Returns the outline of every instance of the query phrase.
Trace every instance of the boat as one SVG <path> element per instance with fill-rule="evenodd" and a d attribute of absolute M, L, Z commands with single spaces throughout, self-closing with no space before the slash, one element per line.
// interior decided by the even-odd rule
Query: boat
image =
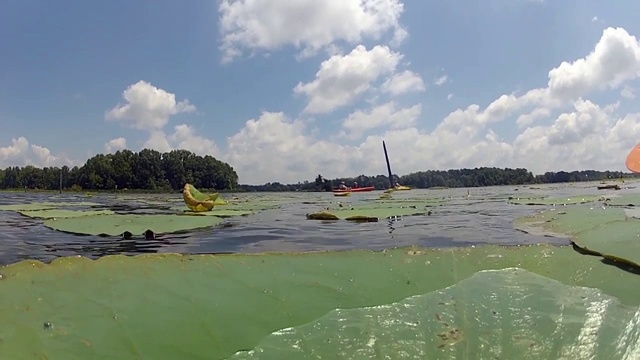
<path fill-rule="evenodd" d="M 386 146 L 385 141 L 383 141 L 383 149 L 388 172 L 389 185 L 390 187 L 384 192 L 387 193 L 391 193 L 395 191 L 402 191 L 411 190 L 412 188 L 408 186 L 400 185 L 397 181 L 394 185 L 393 180 L 393 174 L 390 165 L 390 163 Z"/>
<path fill-rule="evenodd" d="M 334 196 L 338 196 L 343 197 L 350 196 L 351 194 L 351 192 L 349 191 L 345 192 L 334 192 Z"/>
<path fill-rule="evenodd" d="M 334 194 L 339 193 L 361 192 L 375 191 L 375 186 L 368 186 L 366 187 L 351 188 L 343 189 L 334 189 L 333 192 Z"/>

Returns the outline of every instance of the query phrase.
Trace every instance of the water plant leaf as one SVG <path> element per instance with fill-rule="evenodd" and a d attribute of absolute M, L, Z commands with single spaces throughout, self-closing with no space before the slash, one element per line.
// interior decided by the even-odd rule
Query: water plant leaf
<path fill-rule="evenodd" d="M 622 209 L 597 207 L 593 206 L 574 206 L 576 207 L 564 208 L 560 210 L 550 210 L 541 212 L 528 216 L 516 219 L 513 224 L 515 228 L 528 232 L 532 231 L 537 227 L 559 235 L 566 235 L 571 236 L 584 231 L 605 225 L 610 222 L 624 220 L 628 217 Z"/>
<path fill-rule="evenodd" d="M 313 357 L 320 359 L 390 359 L 397 358 L 434 359 L 626 359 L 624 351 L 636 347 L 640 329 L 637 319 L 637 307 L 620 305 L 618 300 L 604 294 L 598 289 L 568 286 L 554 280 L 517 268 L 483 271 L 446 289 L 414 296 L 392 304 L 372 307 L 334 310 L 313 322 L 297 327 L 278 330 L 264 339 L 253 350 L 236 353 L 230 360 L 253 359 L 288 359 Z"/>
<path fill-rule="evenodd" d="M 204 194 L 195 188 L 193 185 L 186 183 L 183 189 L 183 198 L 184 202 L 189 209 L 196 212 L 200 212 L 211 211 L 216 204 L 216 202 L 219 197 L 218 193 L 209 194 L 209 195 Z"/>
<path fill-rule="evenodd" d="M 429 211 L 423 208 L 413 207 L 392 207 L 370 208 L 345 208 L 333 210 L 325 210 L 315 213 L 307 214 L 307 219 L 312 220 L 333 220 L 340 219 L 351 220 L 376 219 L 380 220 L 398 216 L 405 216 L 426 214 Z"/>
<path fill-rule="evenodd" d="M 149 229 L 156 234 L 172 233 L 215 226 L 219 224 L 224 220 L 219 217 L 213 216 L 194 216 L 161 214 L 145 215 L 130 214 L 122 215 L 113 214 L 115 215 L 104 215 L 84 216 L 76 218 L 50 219 L 44 221 L 44 225 L 55 230 L 76 234 L 95 235 L 106 235 L 113 236 L 120 235 L 127 231 L 135 235 L 140 235 Z"/>
<path fill-rule="evenodd" d="M 91 202 L 41 202 L 39 203 L 11 204 L 5 205 L 0 205 L 0 211 L 18 211 L 39 210 L 52 209 L 62 207 L 79 207 L 98 206 L 102 204 Z"/>
<path fill-rule="evenodd" d="M 629 194 L 622 196 L 613 196 L 606 198 L 605 203 L 609 206 L 640 206 L 640 194 Z"/>
<path fill-rule="evenodd" d="M 353 203 L 336 203 L 316 213 L 307 214 L 307 219 L 314 220 L 336 220 L 341 219 L 359 221 L 369 221 L 386 219 L 391 217 L 400 216 L 420 215 L 429 213 L 429 207 L 437 206 L 442 203 L 442 199 L 416 200 L 404 199 L 402 200 L 384 200 L 368 201 Z"/>
<path fill-rule="evenodd" d="M 74 218 L 82 216 L 103 215 L 110 215 L 115 213 L 110 210 L 79 210 L 57 209 L 43 209 L 41 210 L 28 210 L 20 211 L 18 212 L 24 216 L 35 218 L 47 219 L 60 218 Z"/>
<path fill-rule="evenodd" d="M 215 216 L 223 218 L 229 217 L 240 216 L 245 216 L 253 214 L 255 212 L 247 210 L 233 209 L 222 207 L 217 207 L 212 210 L 207 212 L 192 212 L 187 210 L 183 213 L 187 215 L 208 216 Z"/>
<path fill-rule="evenodd" d="M 603 201 L 605 198 L 601 196 L 593 195 L 576 195 L 569 197 L 538 197 L 534 198 L 514 197 L 510 197 L 507 201 L 508 203 L 518 205 L 539 205 L 552 206 L 571 205 L 587 203 L 599 201 Z"/>
<path fill-rule="evenodd" d="M 539 245 L 526 247 L 483 247 L 439 250 L 408 248 L 376 252 L 362 250 L 339 252 L 239 255 L 190 255 L 164 254 L 135 256 L 107 256 L 95 261 L 80 257 L 58 258 L 48 265 L 37 261 L 25 261 L 0 268 L 0 324 L 0 353 L 6 359 L 124 359 L 135 358 L 160 360 L 193 358 L 224 359 L 241 350 L 252 349 L 264 338 L 277 330 L 306 324 L 336 309 L 353 309 L 394 303 L 411 296 L 423 294 L 451 286 L 481 270 L 520 267 L 566 284 L 599 288 L 608 295 L 617 296 L 625 305 L 640 305 L 640 277 L 602 264 L 594 257 L 580 255 L 571 249 Z M 503 280 L 496 285 L 504 296 L 519 296 L 519 282 L 506 284 Z M 565 292 L 565 296 L 554 298 L 565 303 L 566 319 L 574 318 L 581 308 L 573 312 L 572 296 Z M 459 307 L 474 307 L 467 300 L 488 306 L 494 303 L 470 294 L 459 299 Z M 484 330 L 499 332 L 502 328 L 507 341 L 516 341 L 509 332 L 516 325 L 503 322 Z M 555 338 L 559 346 L 573 343 L 575 339 L 563 336 L 561 330 Z M 183 216 L 192 219 L 208 219 L 210 216 Z M 624 325 L 612 318 L 605 323 Z M 361 338 L 361 334 L 353 333 L 353 340 Z M 414 319 L 423 315 L 416 311 Z M 327 342 L 326 347 L 337 346 Z"/>
<path fill-rule="evenodd" d="M 516 228 L 527 229 L 533 229 L 537 227 L 550 232 L 571 237 L 576 245 L 591 252 L 595 255 L 600 255 L 614 260 L 630 262 L 636 266 L 640 266 L 640 220 L 633 216 L 640 215 L 631 209 L 575 206 L 565 208 L 561 211 L 548 211 L 516 220 L 515 224 Z"/>

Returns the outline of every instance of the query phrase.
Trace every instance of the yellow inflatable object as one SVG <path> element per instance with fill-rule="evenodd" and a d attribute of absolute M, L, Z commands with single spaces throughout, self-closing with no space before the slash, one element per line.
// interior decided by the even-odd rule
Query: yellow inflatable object
<path fill-rule="evenodd" d="M 399 185 L 400 186 L 396 186 L 395 185 L 394 190 L 400 191 L 405 190 L 411 190 L 411 187 L 407 186 Z"/>
<path fill-rule="evenodd" d="M 227 202 L 220 198 L 218 192 L 210 195 L 206 195 L 197 190 L 193 185 L 186 183 L 183 189 L 183 198 L 185 203 L 187 207 L 193 211 L 198 212 L 202 212 L 211 211 L 215 205 L 222 205 Z"/>

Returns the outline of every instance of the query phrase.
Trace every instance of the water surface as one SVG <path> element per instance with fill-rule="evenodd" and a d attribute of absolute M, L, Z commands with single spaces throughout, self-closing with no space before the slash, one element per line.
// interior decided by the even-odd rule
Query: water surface
<path fill-rule="evenodd" d="M 577 195 L 598 194 L 606 196 L 636 191 L 632 188 L 620 191 L 598 191 L 593 183 L 573 184 L 555 184 L 435 190 L 415 190 L 397 193 L 394 197 L 404 198 L 419 197 L 445 198 L 450 200 L 442 206 L 433 208 L 431 216 L 412 216 L 372 223 L 326 222 L 306 220 L 305 214 L 320 210 L 331 202 L 359 202 L 377 198 L 383 192 L 353 194 L 350 198 L 338 198 L 329 193 L 265 193 L 237 194 L 243 198 L 255 197 L 282 200 L 282 208 L 265 210 L 251 216 L 227 218 L 224 227 L 201 230 L 185 234 L 160 236 L 153 241 L 140 238 L 125 240 L 115 237 L 81 236 L 51 230 L 42 225 L 42 220 L 28 218 L 14 212 L 0 211 L 0 265 L 27 259 L 49 261 L 58 256 L 82 255 L 94 258 L 110 254 L 127 254 L 179 252 L 184 253 L 252 253 L 268 251 L 283 251 L 288 252 L 309 251 L 344 250 L 363 248 L 376 250 L 411 245 L 434 247 L 472 246 L 486 244 L 515 245 L 538 243 L 566 244 L 568 240 L 523 233 L 512 228 L 514 219 L 552 206 L 531 206 L 507 204 L 508 197 L 548 196 L 569 198 Z M 130 198 L 151 199 L 160 197 L 174 199 L 178 205 L 182 194 L 126 195 L 99 194 L 89 198 L 76 194 L 57 195 L 26 193 L 0 193 L 0 204 L 52 201 L 88 201 L 119 206 L 131 204 Z M 227 199 L 235 194 L 224 194 Z M 155 211 L 144 208 L 138 211 Z"/>

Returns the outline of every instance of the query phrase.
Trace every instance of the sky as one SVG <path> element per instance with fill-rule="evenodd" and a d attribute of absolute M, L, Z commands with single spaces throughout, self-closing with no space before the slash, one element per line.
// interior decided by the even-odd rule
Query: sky
<path fill-rule="evenodd" d="M 527 168 L 535 174 L 565 170 L 625 170 L 625 156 L 640 140 L 640 105 L 635 97 L 640 86 L 640 30 L 638 1 L 619 0 L 614 7 L 603 1 L 499 0 L 441 0 L 404 2 L 400 0 L 214 0 L 184 1 L 171 0 L 105 1 L 67 0 L 63 3 L 40 0 L 5 0 L 0 3 L 0 123 L 0 167 L 82 165 L 90 156 L 125 149 L 186 149 L 201 155 L 209 154 L 233 166 L 242 184 L 312 181 L 319 173 L 328 178 L 387 173 L 381 141 L 385 140 L 394 173 L 490 166 Z"/>

